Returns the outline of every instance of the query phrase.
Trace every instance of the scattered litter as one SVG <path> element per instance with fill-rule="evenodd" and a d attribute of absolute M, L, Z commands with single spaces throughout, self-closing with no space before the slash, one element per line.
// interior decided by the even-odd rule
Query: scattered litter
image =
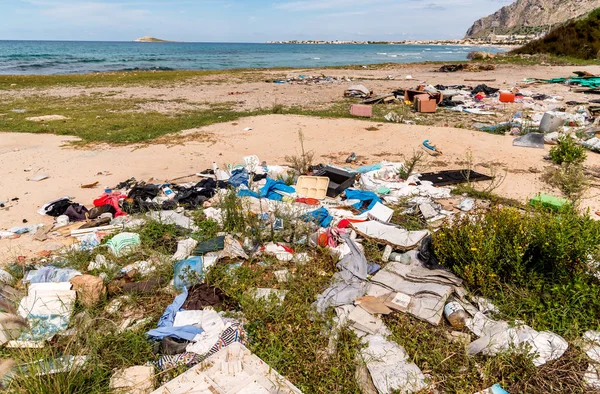
<path fill-rule="evenodd" d="M 138 234 L 125 232 L 118 234 L 109 240 L 106 245 L 107 245 L 112 254 L 118 257 L 131 253 L 138 248 L 141 244 L 140 238 Z"/>
<path fill-rule="evenodd" d="M 30 117 L 26 118 L 26 120 L 36 122 L 56 121 L 59 120 L 66 120 L 70 118 L 60 115 L 46 115 L 44 116 L 34 117 Z"/>
<path fill-rule="evenodd" d="M 41 174 L 31 178 L 27 178 L 27 181 L 38 182 L 49 178 L 49 175 L 47 174 Z"/>
<path fill-rule="evenodd" d="M 152 392 L 152 394 L 181 394 L 195 392 L 216 392 L 225 394 L 254 393 L 301 394 L 301 391 L 280 375 L 267 364 L 251 352 L 239 342 L 235 342 L 206 359 L 205 363 L 199 364 Z"/>
<path fill-rule="evenodd" d="M 110 389 L 115 392 L 131 394 L 146 394 L 154 390 L 154 367 L 150 366 L 135 366 L 123 370 L 119 370 L 113 374 L 110 380 Z"/>
<path fill-rule="evenodd" d="M 388 341 L 381 335 L 369 335 L 363 339 L 367 347 L 361 351 L 361 356 L 365 363 L 371 375 L 372 380 L 379 393 L 384 394 L 391 394 L 392 392 L 409 393 L 419 392 L 427 387 L 423 373 L 415 364 L 409 361 L 409 357 L 405 350 L 396 343 Z"/>
<path fill-rule="evenodd" d="M 517 138 L 513 140 L 513 146 L 524 147 L 535 148 L 540 149 L 544 149 L 544 133 L 530 133 L 523 136 Z"/>
<path fill-rule="evenodd" d="M 478 312 L 472 319 L 467 321 L 467 326 L 471 332 L 480 338 L 470 344 L 467 348 L 467 353 L 471 355 L 482 353 L 488 355 L 494 355 L 512 348 L 527 345 L 524 349 L 530 354 L 534 356 L 533 361 L 534 365 L 539 366 L 543 365 L 549 361 L 560 358 L 568 348 L 568 343 L 561 337 L 553 333 L 545 331 L 539 332 L 525 325 L 518 325 L 512 326 L 508 323 L 503 321 L 495 321 Z"/>

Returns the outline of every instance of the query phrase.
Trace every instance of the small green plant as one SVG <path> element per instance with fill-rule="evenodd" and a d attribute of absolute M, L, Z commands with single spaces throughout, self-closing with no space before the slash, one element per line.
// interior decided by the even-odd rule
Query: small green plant
<path fill-rule="evenodd" d="M 140 240 L 143 247 L 149 249 L 167 254 L 171 254 L 175 252 L 177 248 L 177 238 L 190 234 L 189 231 L 173 224 L 168 224 L 153 220 L 149 221 L 139 230 Z"/>
<path fill-rule="evenodd" d="M 568 164 L 565 162 L 558 168 L 549 167 L 542 176 L 542 179 L 551 185 L 559 189 L 563 194 L 566 197 L 575 203 L 581 200 L 581 199 L 590 186 L 590 182 L 589 178 L 586 174 L 585 169 L 582 164 Z"/>
<path fill-rule="evenodd" d="M 407 160 L 401 168 L 397 171 L 400 178 L 406 180 L 412 174 L 419 163 L 422 162 L 424 155 L 423 151 L 413 151 L 412 156 Z"/>
<path fill-rule="evenodd" d="M 314 151 L 305 151 L 304 140 L 304 135 L 301 129 L 298 132 L 298 137 L 300 144 L 301 152 L 301 156 L 286 156 L 285 159 L 290 165 L 293 168 L 297 171 L 300 175 L 308 173 L 309 169 L 312 165 L 314 157 Z"/>
<path fill-rule="evenodd" d="M 559 138 L 557 145 L 553 146 L 550 151 L 550 157 L 553 163 L 558 165 L 567 164 L 580 164 L 584 162 L 587 156 L 583 147 L 579 145 L 570 137 L 566 136 L 563 136 Z"/>
<path fill-rule="evenodd" d="M 198 228 L 199 229 L 192 234 L 192 238 L 193 238 L 201 242 L 202 241 L 208 240 L 216 237 L 219 231 L 219 225 L 216 221 L 204 218 L 201 212 L 195 219 L 195 223 Z M 199 218 L 202 216 L 202 219 Z"/>
<path fill-rule="evenodd" d="M 272 104 L 271 111 L 274 114 L 280 114 L 284 113 L 284 111 L 285 107 L 283 105 L 276 102 Z"/>

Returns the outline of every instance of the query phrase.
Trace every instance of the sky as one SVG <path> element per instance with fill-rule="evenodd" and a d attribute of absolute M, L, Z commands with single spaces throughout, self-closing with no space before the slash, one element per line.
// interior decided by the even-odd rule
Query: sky
<path fill-rule="evenodd" d="M 411 39 L 460 39 L 475 20 L 494 12 L 513 0 L 221 0 L 0 0 L 0 40 L 66 40 L 99 41 L 130 41 L 146 35 L 170 40 L 193 42 L 262 42 L 278 40 L 374 40 L 389 41 Z"/>

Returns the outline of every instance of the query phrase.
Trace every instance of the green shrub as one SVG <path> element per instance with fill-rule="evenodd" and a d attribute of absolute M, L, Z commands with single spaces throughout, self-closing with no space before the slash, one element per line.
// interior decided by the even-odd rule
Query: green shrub
<path fill-rule="evenodd" d="M 174 253 L 177 248 L 177 238 L 188 235 L 189 231 L 174 224 L 166 224 L 158 221 L 150 220 L 139 230 L 140 239 L 142 247 L 151 250 L 157 251 L 163 253 L 170 254 Z"/>
<path fill-rule="evenodd" d="M 581 164 L 568 164 L 565 162 L 559 168 L 548 167 L 542 176 L 542 179 L 550 185 L 559 189 L 564 196 L 574 202 L 576 202 L 580 200 L 588 189 L 589 189 L 590 183 L 589 177 L 586 175 L 584 166 Z"/>
<path fill-rule="evenodd" d="M 567 136 L 559 137 L 558 144 L 552 147 L 550 151 L 550 157 L 553 163 L 560 165 L 564 163 L 569 164 L 580 164 L 584 162 L 587 156 L 583 147 L 579 145 L 571 138 Z"/>
<path fill-rule="evenodd" d="M 567 56 L 579 59 L 597 59 L 600 48 L 600 9 L 596 9 L 585 16 L 571 21 L 559 26 L 540 39 L 532 41 L 527 44 L 512 51 L 511 54 L 528 54 L 545 53 L 560 56 Z"/>
<path fill-rule="evenodd" d="M 434 236 L 434 246 L 440 262 L 462 277 L 470 288 L 486 293 L 504 284 L 528 287 L 539 280 L 563 283 L 588 270 L 587 263 L 591 255 L 596 255 L 600 241 L 600 225 L 589 217 L 580 215 L 572 207 L 567 207 L 558 214 L 541 210 L 529 213 L 524 213 L 514 208 L 498 207 L 486 212 L 458 218 L 450 225 L 439 230 Z"/>
<path fill-rule="evenodd" d="M 600 224 L 587 216 L 581 215 L 570 206 L 557 213 L 541 210 L 526 213 L 513 208 L 497 207 L 489 211 L 455 219 L 453 223 L 434 234 L 434 247 L 441 264 L 449 268 L 464 279 L 465 286 L 471 291 L 489 298 L 499 307 L 502 320 L 522 320 L 537 330 L 550 330 L 571 339 L 580 337 L 583 331 L 600 328 L 600 282 L 591 274 L 590 259 L 599 257 L 600 233 Z"/>

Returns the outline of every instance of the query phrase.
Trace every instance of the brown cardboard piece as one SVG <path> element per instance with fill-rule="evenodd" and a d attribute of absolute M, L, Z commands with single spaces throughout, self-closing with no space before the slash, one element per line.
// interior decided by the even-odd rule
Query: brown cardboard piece
<path fill-rule="evenodd" d="M 382 299 L 372 296 L 364 296 L 366 297 L 359 298 L 355 300 L 355 304 L 360 306 L 368 312 L 372 314 L 383 314 L 387 315 L 393 312 L 393 310 L 387 307 Z"/>

